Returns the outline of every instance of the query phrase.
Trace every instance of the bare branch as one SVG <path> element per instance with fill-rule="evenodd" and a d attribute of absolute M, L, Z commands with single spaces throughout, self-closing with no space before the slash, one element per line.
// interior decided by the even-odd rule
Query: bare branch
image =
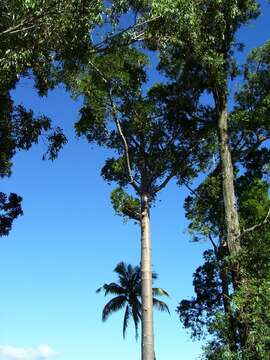
<path fill-rule="evenodd" d="M 268 223 L 270 219 L 270 207 L 268 211 L 268 212 L 264 220 L 261 222 L 257 224 L 256 224 L 249 228 L 242 231 L 242 232 L 238 238 L 243 236 L 250 232 L 254 231 L 263 226 L 267 224 L 268 224 Z"/>
<path fill-rule="evenodd" d="M 98 73 L 102 80 L 107 86 L 108 95 L 109 95 L 110 104 L 114 121 L 123 144 L 125 157 L 126 161 L 126 166 L 129 178 L 130 183 L 137 192 L 140 193 L 140 190 L 132 174 L 131 164 L 130 159 L 129 153 L 129 149 L 127 141 L 122 130 L 121 124 L 118 118 L 117 112 L 118 112 L 116 105 L 113 100 L 112 93 L 111 95 L 111 90 L 109 87 L 109 83 L 108 81 L 102 72 L 95 64 L 90 61 L 90 63 L 93 67 L 96 72 Z"/>
<path fill-rule="evenodd" d="M 111 103 L 112 112 L 113 118 L 120 136 L 123 144 L 126 162 L 126 166 L 130 182 L 130 183 L 137 192 L 140 193 L 140 190 L 132 174 L 131 163 L 130 161 L 129 150 L 128 144 L 123 132 L 122 129 L 120 122 L 117 115 L 117 109 L 115 103 L 114 103 L 109 89 L 109 95 Z"/>
<path fill-rule="evenodd" d="M 108 81 L 107 79 L 99 68 L 90 60 L 89 61 L 90 65 L 91 65 L 101 78 L 103 82 L 107 85 L 108 85 Z"/>
<path fill-rule="evenodd" d="M 15 30 L 15 29 L 9 32 L 9 34 L 13 35 L 14 34 L 21 32 L 27 31 L 36 27 L 38 24 L 32 24 L 34 25 L 30 25 L 20 29 Z M 5 34 L 3 33 L 1 34 L 0 35 Z"/>
<path fill-rule="evenodd" d="M 218 261 L 218 247 L 214 240 L 213 239 L 211 234 L 209 232 L 208 236 L 211 243 L 214 249 L 215 254 Z"/>
<path fill-rule="evenodd" d="M 144 30 L 135 30 L 138 28 L 146 25 L 160 18 L 162 16 L 157 16 L 150 19 L 144 21 L 140 23 L 134 24 L 122 30 L 115 34 L 107 36 L 104 40 L 98 43 L 94 44 L 93 48 L 91 52 L 94 53 L 101 53 L 106 52 L 107 49 L 108 51 L 108 47 L 104 46 L 105 45 L 109 42 L 122 36 L 127 33 L 130 32 L 130 38 L 126 40 L 124 44 L 125 46 L 130 45 L 133 43 L 137 41 L 143 41 L 145 32 Z"/>
<path fill-rule="evenodd" d="M 173 170 L 165 179 L 156 189 L 155 193 L 159 192 L 160 191 L 164 188 L 166 187 L 166 186 L 169 182 L 175 175 L 175 173 Z"/>
<path fill-rule="evenodd" d="M 202 199 L 196 190 L 193 190 L 188 183 L 189 182 L 187 182 L 184 180 L 182 180 L 183 183 L 187 188 L 193 195 L 197 196 Z"/>
<path fill-rule="evenodd" d="M 21 29 L 24 25 L 26 23 L 26 19 L 22 19 L 24 20 L 20 23 L 16 25 L 12 26 L 5 30 L 0 33 L 0 36 L 7 34 L 11 34 L 15 32 L 22 31 L 22 29 Z"/>

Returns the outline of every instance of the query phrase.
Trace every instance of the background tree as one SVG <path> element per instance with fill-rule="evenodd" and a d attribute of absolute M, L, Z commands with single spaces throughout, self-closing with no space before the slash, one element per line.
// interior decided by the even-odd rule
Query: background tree
<path fill-rule="evenodd" d="M 32 111 L 27 111 L 23 106 L 15 106 L 9 94 L 3 95 L 0 94 L 0 174 L 0 178 L 10 176 L 12 172 L 12 159 L 17 151 L 30 149 L 31 145 L 36 143 L 41 135 L 45 135 L 49 145 L 48 153 L 49 157 L 53 159 L 66 140 L 60 129 L 58 128 L 53 129 L 50 121 L 47 117 L 43 116 L 35 118 Z M 7 235 L 11 229 L 13 220 L 22 214 L 21 204 L 22 198 L 14 193 L 7 195 L 1 192 L 0 195 L 1 199 L 0 236 Z"/>
<path fill-rule="evenodd" d="M 153 1 L 152 6 L 152 14 L 159 15 L 156 21 L 150 22 L 148 35 L 146 42 L 150 48 L 159 49 L 161 53 L 159 66 L 169 78 L 170 84 L 175 84 L 175 90 L 178 91 L 177 84 L 185 78 L 187 87 L 201 91 L 201 105 L 209 104 L 209 111 L 214 115 L 205 121 L 215 132 L 218 145 L 218 164 L 217 171 L 221 173 L 224 210 L 225 228 L 224 240 L 226 244 L 228 258 L 233 269 L 231 274 L 234 288 L 239 287 L 244 280 L 244 268 L 241 268 L 240 256 L 242 243 L 241 239 L 246 233 L 246 228 L 241 232 L 241 225 L 239 219 L 238 201 L 235 188 L 235 167 L 238 162 L 250 160 L 250 166 L 256 166 L 254 155 L 258 156 L 256 160 L 269 158 L 269 152 L 264 149 L 259 154 L 257 150 L 265 140 L 269 138 L 269 129 L 267 116 L 269 87 L 268 79 L 263 83 L 263 73 L 267 71 L 268 51 L 264 51 L 264 58 L 261 64 L 256 55 L 251 57 L 245 70 L 245 85 L 236 96 L 237 105 L 231 115 L 228 110 L 228 99 L 231 94 L 228 85 L 230 81 L 235 79 L 241 73 L 236 60 L 235 53 L 243 48 L 243 44 L 238 44 L 236 38 L 237 30 L 259 15 L 259 4 L 255 1 L 191 1 Z M 234 327 L 240 331 L 243 348 L 248 336 L 248 325 L 243 323 Z M 256 64 L 261 75 L 255 76 Z M 255 115 L 262 111 L 263 117 Z M 256 91 L 250 94 L 251 86 Z M 239 322 L 245 319 L 237 317 Z M 255 222 L 251 228 L 256 228 Z M 234 125 L 234 132 L 230 131 Z M 264 89 L 261 93 L 260 86 Z M 260 78 L 261 84 L 257 83 Z"/>
<path fill-rule="evenodd" d="M 238 73 L 234 52 L 241 47 L 236 41 L 236 34 L 239 28 L 258 16 L 259 12 L 259 7 L 256 1 L 251 0 L 241 1 L 235 0 L 229 1 L 195 1 L 189 0 L 181 1 L 154 1 L 153 10 L 162 17 L 155 23 L 150 23 L 153 27 L 149 41 L 150 45 L 161 47 L 161 61 L 160 66 L 173 81 L 177 81 L 182 73 L 187 72 L 186 78 L 191 77 L 190 83 L 192 87 L 200 88 L 203 92 L 207 91 L 212 97 L 214 104 L 212 109 L 216 115 L 212 124 L 216 130 L 219 147 L 220 169 L 222 176 L 223 197 L 226 223 L 226 238 L 230 255 L 235 256 L 241 250 L 240 237 L 240 227 L 237 208 L 237 200 L 235 196 L 233 164 L 228 129 L 228 98 L 229 94 L 228 85 L 229 79 L 233 79 Z M 241 280 L 240 269 L 235 259 L 234 281 L 236 286 Z M 188 60 L 185 67 L 182 60 L 185 56 Z M 152 35 L 154 30 L 157 30 L 157 36 Z M 167 27 L 161 25 L 163 20 Z M 181 53 L 186 55 L 178 57 Z"/>
<path fill-rule="evenodd" d="M 223 238 L 225 224 L 224 223 L 221 181 L 215 178 L 208 178 L 197 190 L 196 195 L 187 198 L 185 205 L 188 217 L 191 221 L 189 228 L 193 235 L 195 241 L 205 238 L 211 239 L 212 249 L 204 253 L 205 263 L 196 270 L 193 283 L 196 296 L 190 300 L 182 300 L 177 310 L 184 326 L 191 329 L 193 337 L 198 338 L 205 334 L 204 330 L 210 333 L 212 339 L 205 350 L 205 359 L 266 359 L 269 351 L 269 318 L 263 314 L 269 311 L 270 302 L 268 295 L 270 267 L 269 256 L 270 247 L 269 236 L 269 225 L 265 220 L 269 213 L 269 199 L 268 194 L 269 184 L 253 176 L 248 172 L 237 179 L 237 196 L 239 200 L 240 222 L 243 229 L 248 227 L 255 222 L 262 225 L 247 233 L 241 238 L 241 252 L 238 257 L 245 276 L 245 283 L 234 291 L 231 268 L 228 259 L 228 250 Z M 242 325 L 244 322 L 246 333 L 243 341 Z"/>
<path fill-rule="evenodd" d="M 114 312 L 125 308 L 125 312 L 123 324 L 123 337 L 125 338 L 127 327 L 131 316 L 134 322 L 136 340 L 138 337 L 138 326 L 141 320 L 142 316 L 141 291 L 141 272 L 139 266 L 134 267 L 128 263 L 128 265 L 123 262 L 119 262 L 113 271 L 118 275 L 118 281 L 113 283 L 105 284 L 97 290 L 97 292 L 104 291 L 104 295 L 118 295 L 110 300 L 105 306 L 102 313 L 102 320 L 106 321 L 110 315 Z M 159 300 L 154 296 L 169 296 L 165 290 L 161 288 L 153 288 L 153 305 L 159 310 L 169 312 L 169 309 L 165 302 Z M 157 274 L 153 272 L 152 276 L 153 280 L 157 280 Z"/>
<path fill-rule="evenodd" d="M 11 176 L 12 159 L 17 151 L 29 149 L 33 143 L 36 143 L 41 135 L 45 135 L 49 144 L 48 154 L 51 159 L 55 158 L 58 151 L 66 141 L 66 139 L 59 128 L 53 129 L 50 121 L 46 116 L 35 117 L 32 111 L 27 110 L 21 105 L 14 105 L 10 92 L 22 77 L 33 77 L 35 85 L 40 95 L 45 95 L 49 88 L 53 87 L 56 82 L 56 74 L 68 68 L 71 70 L 77 63 L 82 61 L 84 55 L 92 46 L 90 35 L 90 31 L 101 21 L 102 2 L 93 1 L 53 0 L 37 0 L 29 1 L 23 0 L 3 1 L 0 5 L 0 152 L 0 177 Z M 22 215 L 21 204 L 22 198 L 14 194 L 6 195 L 1 192 L 1 213 L 0 224 L 1 230 L 0 235 L 7 235 L 11 228 L 12 222 L 17 216 Z"/>

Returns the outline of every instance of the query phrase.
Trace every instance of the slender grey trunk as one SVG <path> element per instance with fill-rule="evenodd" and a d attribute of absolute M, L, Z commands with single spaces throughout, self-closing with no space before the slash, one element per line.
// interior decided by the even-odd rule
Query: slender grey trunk
<path fill-rule="evenodd" d="M 228 127 L 227 97 L 219 94 L 215 94 L 218 119 L 218 125 L 219 147 L 221 163 L 222 180 L 225 215 L 225 219 L 227 234 L 227 243 L 229 254 L 234 256 L 238 254 L 241 248 L 240 239 L 240 227 L 236 199 L 234 183 L 234 173 L 231 152 L 229 144 Z"/>
<path fill-rule="evenodd" d="M 149 204 L 149 200 L 147 195 L 143 195 L 142 198 L 141 227 L 141 266 L 142 288 L 142 292 L 141 296 L 142 300 L 142 323 L 141 346 L 141 360 L 154 360 L 155 357 L 154 352 L 154 342 L 153 319 L 153 306 L 152 283 L 152 251 L 151 240 L 150 227 Z"/>

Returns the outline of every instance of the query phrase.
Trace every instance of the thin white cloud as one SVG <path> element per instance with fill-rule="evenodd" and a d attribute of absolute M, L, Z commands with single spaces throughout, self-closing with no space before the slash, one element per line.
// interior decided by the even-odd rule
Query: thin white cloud
<path fill-rule="evenodd" d="M 35 348 L 22 348 L 6 345 L 7 346 L 1 345 L 0 346 L 0 360 L 45 360 L 53 357 L 57 355 L 58 355 L 50 346 L 46 345 L 40 345 L 39 347 Z"/>

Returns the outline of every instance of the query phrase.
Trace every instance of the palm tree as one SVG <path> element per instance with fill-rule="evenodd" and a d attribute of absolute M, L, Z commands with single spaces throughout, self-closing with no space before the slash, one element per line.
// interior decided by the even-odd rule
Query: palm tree
<path fill-rule="evenodd" d="M 132 267 L 134 266 L 121 262 L 115 267 L 114 272 L 118 274 L 118 283 L 113 282 L 108 284 L 105 284 L 97 290 L 97 292 L 104 291 L 104 295 L 112 294 L 116 296 L 107 303 L 103 309 L 102 316 L 102 321 L 106 321 L 111 314 L 117 311 L 125 308 L 123 327 L 123 337 L 125 338 L 126 331 L 129 320 L 132 316 L 134 323 L 136 340 L 138 337 L 138 326 L 142 316 L 141 306 L 141 271 L 139 266 Z M 169 294 L 164 290 L 160 288 L 153 288 L 153 304 L 158 310 L 170 312 L 166 303 L 157 299 L 155 296 L 169 296 Z M 157 274 L 153 272 L 153 280 L 157 278 Z"/>

